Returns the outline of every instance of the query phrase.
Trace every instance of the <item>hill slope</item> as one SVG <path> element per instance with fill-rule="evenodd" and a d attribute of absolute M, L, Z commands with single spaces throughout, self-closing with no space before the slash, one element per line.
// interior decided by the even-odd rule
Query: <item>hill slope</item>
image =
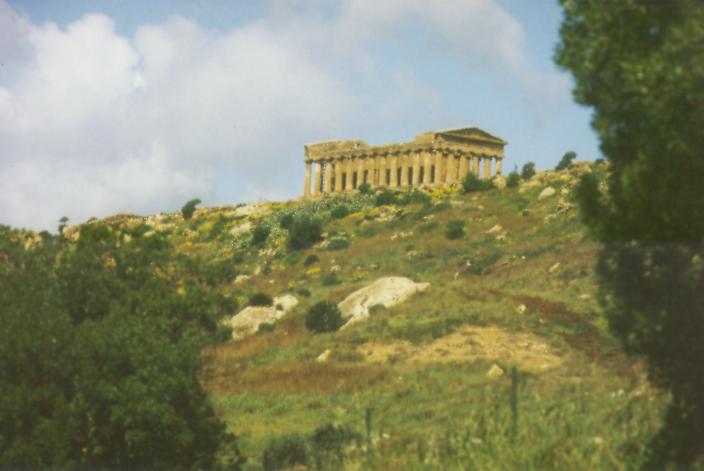
<path fill-rule="evenodd" d="M 181 252 L 207 260 L 221 283 L 219 289 L 243 307 L 254 293 L 297 296 L 299 303 L 272 326 L 242 340 L 225 342 L 204 352 L 200 377 L 232 431 L 238 435 L 250 467 L 256 468 L 268 443 L 270 456 L 296 456 L 297 444 L 306 447 L 310 467 L 324 455 L 331 468 L 341 456 L 351 470 L 380 466 L 392 469 L 507 469 L 632 468 L 643 460 L 647 439 L 659 425 L 664 398 L 647 387 L 641 367 L 620 353 L 600 313 L 592 270 L 597 249 L 580 224 L 569 194 L 580 172 L 592 169 L 603 175 L 605 169 L 582 164 L 565 171 L 540 173 L 517 188 L 465 194 L 450 190 L 436 190 L 430 202 L 416 195 L 407 204 L 375 205 L 375 195 L 350 195 L 319 200 L 199 209 L 189 222 L 174 214 L 144 218 L 122 215 L 93 223 L 149 226 L 168 235 Z M 375 306 L 369 319 L 336 333 L 314 334 L 307 331 L 303 320 L 307 309 L 319 300 L 342 301 L 346 296 L 380 278 L 399 275 L 431 286 L 394 307 Z M 288 215 L 320 217 L 324 224 L 324 241 L 304 250 L 287 249 L 287 229 L 281 227 Z M 464 221 L 464 235 L 454 240 L 445 236 L 449 221 Z M 327 424 L 338 433 L 339 441 L 315 441 Z M 269 234 L 262 243 L 253 243 L 253 229 L 260 227 Z"/>

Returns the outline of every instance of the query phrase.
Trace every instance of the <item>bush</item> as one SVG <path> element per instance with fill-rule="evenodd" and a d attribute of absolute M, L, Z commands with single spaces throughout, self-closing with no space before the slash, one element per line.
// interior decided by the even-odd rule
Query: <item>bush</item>
<path fill-rule="evenodd" d="M 558 164 L 554 169 L 558 171 L 566 169 L 572 166 L 572 162 L 577 156 L 576 152 L 570 151 L 566 153 L 565 153 L 562 158 Z"/>
<path fill-rule="evenodd" d="M 430 205 L 432 202 L 432 197 L 426 193 L 419 190 L 413 189 L 404 194 L 401 199 L 400 204 L 406 205 L 407 204 L 413 204 L 418 203 Z"/>
<path fill-rule="evenodd" d="M 307 215 L 303 215 L 294 219 L 289 231 L 288 245 L 290 249 L 297 250 L 303 249 L 309 247 L 322 239 L 322 223 L 320 219 Z"/>
<path fill-rule="evenodd" d="M 250 297 L 249 302 L 249 306 L 273 306 L 273 298 L 269 295 L 265 293 L 257 293 Z"/>
<path fill-rule="evenodd" d="M 264 243 L 268 238 L 272 230 L 267 226 L 262 224 L 260 224 L 253 228 L 251 232 L 252 240 L 252 245 L 260 245 Z"/>
<path fill-rule="evenodd" d="M 294 219 L 293 215 L 289 213 L 290 214 L 286 214 L 280 218 L 279 222 L 279 226 L 283 229 L 289 230 L 292 225 L 294 220 Z"/>
<path fill-rule="evenodd" d="M 341 280 L 338 278 L 336 273 L 330 273 L 328 274 L 327 274 L 321 278 L 321 284 L 324 286 L 332 286 L 337 285 L 341 283 Z"/>
<path fill-rule="evenodd" d="M 343 249 L 349 247 L 350 243 L 350 242 L 347 238 L 341 237 L 338 237 L 331 239 L 328 245 L 328 249 L 333 250 L 338 250 Z"/>
<path fill-rule="evenodd" d="M 448 222 L 446 230 L 445 235 L 447 239 L 454 240 L 462 238 L 465 234 L 464 229 L 465 222 L 461 220 L 452 220 Z"/>
<path fill-rule="evenodd" d="M 257 331 L 258 335 L 271 332 L 274 331 L 275 327 L 273 323 L 262 322 L 264 323 L 259 324 Z"/>
<path fill-rule="evenodd" d="M 366 183 L 362 183 L 358 188 L 358 191 L 362 194 L 371 194 L 372 192 L 372 188 L 370 184 L 365 182 Z"/>
<path fill-rule="evenodd" d="M 524 164 L 521 171 L 521 177 L 525 180 L 530 180 L 535 174 L 536 173 L 535 169 L 535 165 L 533 162 L 529 162 L 525 164 Z"/>
<path fill-rule="evenodd" d="M 308 465 L 308 458 L 304 438 L 297 434 L 275 437 L 268 442 L 262 454 L 262 467 L 264 471 L 276 471 L 293 467 L 296 465 Z"/>
<path fill-rule="evenodd" d="M 343 319 L 338 307 L 335 303 L 328 301 L 320 301 L 312 306 L 308 311 L 305 318 L 305 325 L 308 330 L 318 333 L 333 332 L 337 331 L 344 323 Z"/>
<path fill-rule="evenodd" d="M 334 208 L 331 212 L 331 218 L 334 219 L 341 219 L 348 215 L 350 212 L 349 208 L 345 205 L 339 205 Z"/>
<path fill-rule="evenodd" d="M 509 188 L 514 188 L 518 186 L 520 182 L 521 177 L 518 172 L 514 170 L 509 174 L 507 178 L 506 185 Z"/>
<path fill-rule="evenodd" d="M 462 186 L 465 193 L 467 193 L 490 190 L 493 186 L 493 181 L 486 179 L 481 179 L 477 176 L 471 172 L 466 175 L 462 181 Z"/>
<path fill-rule="evenodd" d="M 181 212 L 184 220 L 189 220 L 193 215 L 196 209 L 196 206 L 201 203 L 200 199 L 195 198 L 189 201 L 181 208 Z"/>
<path fill-rule="evenodd" d="M 391 190 L 385 190 L 375 196 L 375 206 L 379 206 L 396 204 L 397 202 L 395 195 Z"/>
<path fill-rule="evenodd" d="M 297 264 L 300 260 L 302 256 L 300 252 L 290 252 L 284 259 L 284 263 L 288 266 L 293 266 Z"/>
<path fill-rule="evenodd" d="M 361 436 L 348 427 L 327 424 L 316 429 L 312 435 L 311 440 L 314 450 L 316 465 L 316 469 L 333 470 L 342 469 L 345 458 L 345 449 L 352 441 L 361 442 Z"/>
<path fill-rule="evenodd" d="M 316 263 L 317 263 L 321 262 L 318 256 L 314 254 L 311 254 L 306 258 L 304 262 L 304 266 L 307 267 Z"/>
<path fill-rule="evenodd" d="M 299 287 L 295 289 L 295 292 L 301 296 L 305 297 L 309 297 L 312 295 L 311 294 L 310 290 L 304 287 Z"/>

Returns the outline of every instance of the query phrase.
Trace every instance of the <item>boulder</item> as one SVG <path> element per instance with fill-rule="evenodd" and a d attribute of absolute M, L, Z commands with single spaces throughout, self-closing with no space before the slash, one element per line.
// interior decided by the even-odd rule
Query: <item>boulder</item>
<path fill-rule="evenodd" d="M 549 187 L 544 188 L 539 195 L 538 200 L 542 200 L 551 196 L 555 195 L 556 191 L 553 187 L 547 186 Z"/>
<path fill-rule="evenodd" d="M 489 235 L 496 234 L 502 231 L 503 229 L 501 225 L 497 224 L 490 229 L 485 232 L 485 233 Z"/>
<path fill-rule="evenodd" d="M 298 299 L 292 295 L 289 294 L 274 298 L 272 306 L 250 306 L 245 308 L 226 322 L 233 329 L 231 337 L 235 340 L 239 340 L 257 332 L 260 324 L 265 323 L 273 324 L 285 315 L 291 309 L 298 304 Z"/>
<path fill-rule="evenodd" d="M 496 364 L 494 363 L 486 373 L 486 377 L 490 379 L 495 379 L 501 377 L 504 373 L 503 369 Z"/>
<path fill-rule="evenodd" d="M 345 328 L 354 323 L 369 317 L 369 308 L 375 305 L 382 305 L 387 308 L 396 305 L 405 301 L 416 293 L 423 291 L 429 287 L 429 283 L 417 283 L 410 279 L 403 277 L 385 277 L 377 280 L 371 284 L 354 292 L 345 298 L 338 306 L 343 316 L 347 321 L 343 328 Z"/>

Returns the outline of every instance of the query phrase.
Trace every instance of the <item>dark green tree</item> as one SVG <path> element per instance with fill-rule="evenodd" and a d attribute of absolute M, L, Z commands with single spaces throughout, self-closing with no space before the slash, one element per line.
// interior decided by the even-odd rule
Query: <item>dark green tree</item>
<path fill-rule="evenodd" d="M 564 170 L 572 166 L 572 162 L 576 159 L 577 155 L 574 151 L 567 151 L 563 156 L 555 168 L 556 171 Z"/>
<path fill-rule="evenodd" d="M 196 198 L 189 201 L 181 208 L 181 212 L 184 220 L 189 220 L 193 215 L 196 209 L 196 206 L 200 204 L 202 200 Z"/>
<path fill-rule="evenodd" d="M 522 179 L 527 180 L 531 179 L 535 174 L 536 173 L 535 168 L 535 164 L 532 162 L 528 162 L 522 166 L 521 175 Z"/>
<path fill-rule="evenodd" d="M 298 250 L 306 248 L 322 240 L 322 236 L 323 222 L 318 218 L 307 215 L 302 215 L 295 218 L 293 223 L 290 228 L 287 243 L 289 248 L 293 250 Z"/>
<path fill-rule="evenodd" d="M 96 225 L 82 226 L 78 243 L 71 244 L 61 237 L 44 236 L 42 243 L 26 250 L 11 239 L 11 233 L 0 230 L 0 249 L 9 255 L 0 259 L 0 310 L 3 326 L 0 330 L 0 390 L 4 391 L 0 407 L 0 469 L 200 469 L 216 467 L 216 452 L 234 444 L 215 415 L 196 377 L 202 347 L 219 337 L 217 298 L 194 283 L 180 291 L 172 274 L 180 273 L 171 245 L 157 234 L 146 238 L 140 230 L 130 231 Z"/>
<path fill-rule="evenodd" d="M 331 332 L 337 331 L 344 323 L 343 319 L 337 304 L 329 301 L 320 301 L 313 305 L 306 314 L 305 321 L 306 328 L 311 331 L 318 333 Z"/>
<path fill-rule="evenodd" d="M 646 359 L 652 381 L 670 392 L 671 400 L 661 432 L 653 439 L 651 459 L 646 468 L 663 469 L 668 462 L 685 467 L 704 454 L 704 375 L 699 373 L 704 361 L 704 186 L 704 2 L 698 0 L 618 0 L 560 0 L 565 12 L 555 61 L 573 74 L 577 86 L 573 93 L 578 102 L 594 108 L 592 124 L 600 139 L 602 152 L 609 161 L 608 188 L 602 192 L 594 175 L 585 175 L 577 192 L 584 220 L 602 244 L 598 268 L 603 301 L 611 329 L 629 352 Z"/>

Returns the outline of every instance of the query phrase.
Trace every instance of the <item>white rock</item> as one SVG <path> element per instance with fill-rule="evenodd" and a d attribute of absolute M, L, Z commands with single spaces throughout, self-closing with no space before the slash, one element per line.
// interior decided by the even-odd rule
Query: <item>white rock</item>
<path fill-rule="evenodd" d="M 559 262 L 557 262 L 549 268 L 548 272 L 551 273 L 555 272 L 561 265 L 561 263 Z"/>
<path fill-rule="evenodd" d="M 328 348 L 316 358 L 316 362 L 320 362 L 321 363 L 326 362 L 328 361 L 331 354 L 331 349 Z"/>
<path fill-rule="evenodd" d="M 551 196 L 555 195 L 556 191 L 553 187 L 547 187 L 543 189 L 539 195 L 538 200 L 542 200 Z"/>
<path fill-rule="evenodd" d="M 251 276 L 250 275 L 242 274 L 236 277 L 234 281 L 234 284 L 240 284 L 245 282 L 251 278 Z"/>
<path fill-rule="evenodd" d="M 504 373 L 503 369 L 496 364 L 492 364 L 491 368 L 487 371 L 486 376 L 487 378 L 491 379 L 495 379 L 501 377 Z"/>
<path fill-rule="evenodd" d="M 485 232 L 485 233 L 490 235 L 492 234 L 496 234 L 502 231 L 503 229 L 501 225 L 497 224 L 490 229 Z"/>
<path fill-rule="evenodd" d="M 369 317 L 369 308 L 377 304 L 381 304 L 388 308 L 403 302 L 416 293 L 423 291 L 429 287 L 429 283 L 417 283 L 410 279 L 402 277 L 385 277 L 377 280 L 371 284 L 354 292 L 345 298 L 338 306 L 343 316 L 348 319 L 347 323 L 342 327 L 345 328 L 354 323 Z"/>
<path fill-rule="evenodd" d="M 298 300 L 294 295 L 287 294 L 282 296 L 274 298 L 272 306 L 250 306 L 245 308 L 226 322 L 233 330 L 232 337 L 235 341 L 244 338 L 257 332 L 260 324 L 265 323 L 274 323 L 286 314 L 292 308 L 298 304 Z M 284 308 L 278 311 L 277 306 Z"/>
<path fill-rule="evenodd" d="M 527 309 L 526 305 L 524 304 L 522 304 L 517 307 L 517 312 L 520 314 L 524 314 Z"/>

